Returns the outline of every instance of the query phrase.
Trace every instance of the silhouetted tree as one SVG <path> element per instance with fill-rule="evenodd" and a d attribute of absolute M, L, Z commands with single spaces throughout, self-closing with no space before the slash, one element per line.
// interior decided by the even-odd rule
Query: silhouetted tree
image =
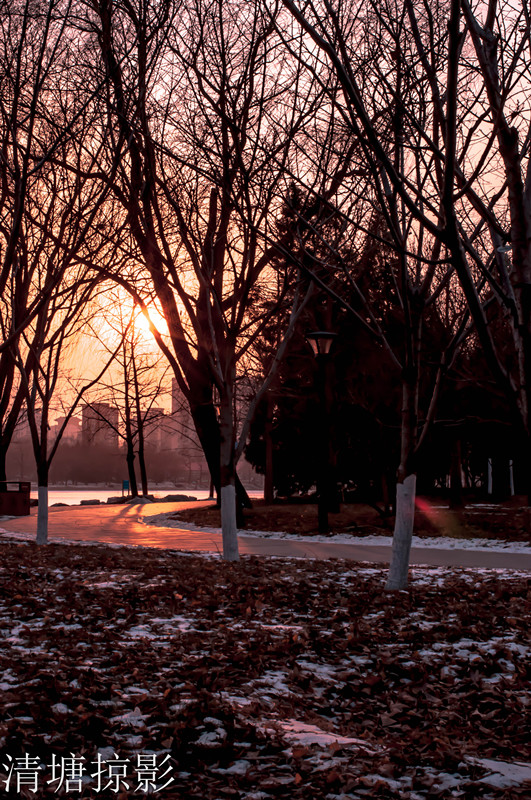
<path fill-rule="evenodd" d="M 278 206 L 293 138 L 304 121 L 314 113 L 321 91 L 317 83 L 307 80 L 303 93 L 299 92 L 301 69 L 296 60 L 284 57 L 272 37 L 273 25 L 261 2 L 170 2 L 150 6 L 143 3 L 118 4 L 108 1 L 88 4 L 87 32 L 96 37 L 108 90 L 105 114 L 112 123 L 112 135 L 107 137 L 111 162 L 120 168 L 111 188 L 127 216 L 135 256 L 149 277 L 152 299 L 157 301 L 170 331 L 167 339 L 155 333 L 158 344 L 169 359 L 179 387 L 189 402 L 193 420 L 214 480 L 220 487 L 225 558 L 238 558 L 235 497 L 236 465 L 234 411 L 237 368 L 265 321 L 250 315 L 252 291 L 268 292 L 268 265 L 278 249 L 266 239 Z M 123 273 L 118 277 L 149 312 L 144 282 Z M 211 395 L 215 386 L 220 400 L 218 419 Z M 287 283 L 297 279 L 296 266 L 286 272 Z M 295 316 L 305 298 L 296 293 Z M 265 317 L 277 312 L 273 304 Z"/>
<path fill-rule="evenodd" d="M 397 514 L 388 589 L 402 588 L 406 583 L 414 511 L 416 459 L 424 434 L 419 435 L 418 400 L 421 377 L 422 329 L 427 309 L 434 304 L 452 307 L 434 387 L 433 400 L 464 332 L 463 304 L 455 287 L 457 277 L 488 362 L 515 407 L 515 390 L 496 349 L 484 306 L 501 288 L 494 271 L 499 270 L 502 288 L 506 285 L 507 271 L 502 252 L 506 234 L 492 210 L 502 193 L 494 194 L 487 178 L 492 175 L 492 137 L 479 149 L 475 135 L 486 119 L 486 106 L 464 60 L 459 0 L 429 6 L 409 0 L 404 5 L 311 0 L 302 6 L 290 0 L 283 0 L 283 4 L 311 40 L 307 56 L 313 66 L 315 47 L 322 55 L 321 73 L 331 70 L 341 83 L 342 97 L 334 96 L 344 135 L 354 138 L 360 148 L 351 157 L 351 175 L 358 175 L 358 185 L 343 186 L 344 196 L 360 198 L 360 186 L 386 220 L 387 240 L 395 253 L 389 258 L 389 269 L 401 300 L 404 347 L 395 357 L 401 370 L 403 395 L 402 444 L 397 489 Z M 441 300 L 444 291 L 451 300 Z M 510 60 L 509 73 L 515 74 Z"/>

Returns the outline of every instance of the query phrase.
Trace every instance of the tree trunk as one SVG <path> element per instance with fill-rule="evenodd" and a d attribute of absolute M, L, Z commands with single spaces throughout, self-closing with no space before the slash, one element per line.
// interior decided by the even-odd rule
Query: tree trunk
<path fill-rule="evenodd" d="M 7 491 L 7 474 L 6 469 L 7 451 L 7 447 L 2 445 L 0 448 L 0 491 Z"/>
<path fill-rule="evenodd" d="M 148 495 L 148 482 L 147 471 L 145 461 L 145 455 L 143 443 L 139 443 L 138 456 L 141 480 L 142 492 L 143 497 Z"/>
<path fill-rule="evenodd" d="M 397 477 L 396 496 L 396 511 L 390 568 L 386 585 L 386 590 L 398 590 L 406 587 L 408 580 L 409 559 L 414 525 L 415 502 L 416 496 L 416 473 L 411 466 L 416 443 L 417 429 L 418 385 L 418 369 L 404 370 L 402 389 L 401 448 L 401 459 Z"/>
<path fill-rule="evenodd" d="M 462 476 L 461 442 L 459 437 L 455 437 L 452 442 L 450 470 L 450 490 L 449 505 L 450 509 L 458 509 L 463 507 Z"/>
<path fill-rule="evenodd" d="M 38 475 L 38 503 L 36 545 L 44 545 L 48 543 L 48 470 L 47 465 L 38 465 L 37 471 Z"/>
<path fill-rule="evenodd" d="M 493 491 L 493 477 L 492 462 L 492 458 L 488 456 L 487 463 L 487 495 L 490 499 Z"/>
<path fill-rule="evenodd" d="M 127 448 L 127 452 L 126 459 L 129 477 L 130 493 L 132 497 L 138 497 L 138 490 L 135 471 L 134 465 L 135 455 L 132 448 L 128 443 Z"/>
<path fill-rule="evenodd" d="M 191 404 L 190 408 L 192 417 L 197 434 L 210 471 L 211 477 L 219 498 L 221 485 L 220 478 L 220 424 L 218 420 L 214 404 L 210 402 L 199 404 Z M 252 508 L 252 504 L 246 491 L 234 470 L 234 475 L 237 503 L 238 508 Z"/>
<path fill-rule="evenodd" d="M 384 508 L 384 512 L 387 517 L 392 513 L 392 505 L 390 497 L 391 497 L 390 485 L 389 475 L 388 477 L 387 471 L 382 471 L 381 478 L 381 487 L 382 501 Z"/>
<path fill-rule="evenodd" d="M 266 415 L 264 435 L 265 443 L 265 465 L 264 488 L 264 502 L 267 504 L 272 504 L 274 500 L 274 486 L 273 463 L 273 452 L 272 431 L 273 413 L 274 403 L 273 399 L 269 393 L 266 394 Z"/>
<path fill-rule="evenodd" d="M 236 517 L 236 492 L 234 484 L 226 484 L 221 486 L 221 514 L 222 528 L 223 556 L 224 560 L 231 561 L 235 561 L 239 560 L 238 538 L 237 537 L 238 531 Z"/>
<path fill-rule="evenodd" d="M 236 496 L 234 458 L 234 432 L 232 402 L 232 392 L 229 388 L 221 397 L 219 426 L 220 436 L 220 484 L 221 518 L 223 549 L 223 558 L 228 561 L 235 561 L 239 560 L 236 511 L 237 507 Z"/>
<path fill-rule="evenodd" d="M 416 474 L 410 474 L 401 483 L 397 483 L 396 492 L 396 512 L 391 561 L 386 587 L 387 590 L 398 590 L 406 587 L 408 580 L 409 561 L 414 522 L 416 491 Z"/>

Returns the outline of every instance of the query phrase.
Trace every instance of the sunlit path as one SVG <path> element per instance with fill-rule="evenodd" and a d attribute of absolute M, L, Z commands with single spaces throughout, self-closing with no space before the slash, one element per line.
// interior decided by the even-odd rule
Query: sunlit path
<path fill-rule="evenodd" d="M 178 549 L 187 551 L 220 552 L 222 547 L 220 534 L 150 526 L 142 522 L 143 517 L 176 511 L 199 505 L 196 503 L 155 503 L 147 505 L 108 505 L 85 507 L 69 507 L 51 508 L 49 519 L 50 541 L 65 539 L 149 547 Z M 284 539 L 258 538 L 243 534 L 239 536 L 241 553 L 268 556 L 315 558 L 319 559 L 340 558 L 381 563 L 389 562 L 390 548 L 385 546 L 352 544 L 341 542 L 296 541 Z M 438 566 L 456 566 L 527 570 L 531 571 L 531 554 L 413 548 L 411 552 L 411 563 Z M 1 522 L 0 527 L 7 532 L 35 534 L 36 530 L 36 514 L 33 508 L 31 517 L 23 517 Z"/>

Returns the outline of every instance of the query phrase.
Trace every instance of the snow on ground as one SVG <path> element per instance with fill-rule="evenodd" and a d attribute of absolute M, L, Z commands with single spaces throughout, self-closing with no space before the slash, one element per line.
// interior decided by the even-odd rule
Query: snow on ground
<path fill-rule="evenodd" d="M 104 542 L 96 540 L 81 540 L 53 535 L 49 542 L 59 545 L 86 547 L 98 547 L 103 546 L 112 549 L 116 549 L 145 550 L 149 553 L 153 548 L 140 545 L 122 543 Z M 16 543 L 24 545 L 35 541 L 35 534 L 31 533 L 15 532 L 4 529 L 0 527 L 0 544 L 5 543 Z M 200 556 L 207 559 L 220 559 L 222 555 L 218 552 L 212 552 L 208 551 L 202 552 L 190 552 L 176 548 L 168 547 L 163 549 L 183 557 L 191 557 Z"/>
<path fill-rule="evenodd" d="M 448 537 L 424 537 L 412 536 L 412 548 L 420 548 L 454 550 L 492 551 L 518 553 L 531 553 L 531 543 L 523 542 L 513 542 L 483 538 L 459 539 Z M 327 535 L 314 534 L 305 536 L 283 532 L 245 530 L 240 531 L 240 535 L 248 537 L 283 539 L 306 542 L 345 543 L 372 546 L 381 546 L 392 547 L 392 537 L 383 535 L 370 535 L 362 537 L 344 533 Z M 142 517 L 139 521 L 147 525 L 221 535 L 221 528 L 211 527 L 201 527 L 175 518 L 175 512 Z"/>
<path fill-rule="evenodd" d="M 531 763 L 518 762 L 510 763 L 497 760 L 468 757 L 466 760 L 470 763 L 487 769 L 489 773 L 479 781 L 495 788 L 505 788 L 513 786 L 517 786 L 526 783 L 531 784 Z"/>
<path fill-rule="evenodd" d="M 16 552 L 0 571 L 7 592 L 0 596 L 0 666 L 5 666 L 1 687 L 10 725 L 0 732 L 12 749 L 20 738 L 29 753 L 38 740 L 56 748 L 82 740 L 111 760 L 115 751 L 132 759 L 140 752 L 183 753 L 180 771 L 175 770 L 176 792 L 205 781 L 201 797 L 225 797 L 223 787 L 235 786 L 245 800 L 312 797 L 318 800 L 447 797 L 499 798 L 505 787 L 524 787 L 531 777 L 531 765 L 506 742 L 518 736 L 530 702 L 524 678 L 531 650 L 523 620 L 524 588 L 513 591 L 522 575 L 478 569 L 416 568 L 411 571 L 414 593 L 403 592 L 392 602 L 381 592 L 386 567 L 247 558 L 239 565 L 212 563 L 196 556 L 185 561 L 169 553 L 111 549 L 101 546 L 61 557 L 59 547 L 36 554 L 21 547 L 18 556 L 37 559 L 32 566 L 19 568 Z"/>
<path fill-rule="evenodd" d="M 263 719 L 259 726 L 265 731 L 272 729 L 279 731 L 285 740 L 292 744 L 305 746 L 314 745 L 321 747 L 353 748 L 362 749 L 369 753 L 375 754 L 384 748 L 372 746 L 364 739 L 342 736 L 334 732 L 326 731 L 315 725 L 311 725 L 294 719 L 280 720 L 271 720 Z"/>

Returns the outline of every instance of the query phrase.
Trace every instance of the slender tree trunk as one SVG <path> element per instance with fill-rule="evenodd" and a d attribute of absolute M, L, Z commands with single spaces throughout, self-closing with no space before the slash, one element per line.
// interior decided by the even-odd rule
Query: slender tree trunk
<path fill-rule="evenodd" d="M 145 459 L 143 424 L 141 421 L 140 410 L 139 406 L 137 406 L 138 434 L 138 456 L 140 473 L 142 490 L 142 495 L 147 497 L 148 491 L 148 480 Z"/>
<path fill-rule="evenodd" d="M 135 402 L 138 443 L 138 454 L 142 491 L 142 496 L 147 496 L 148 492 L 148 486 L 147 473 L 145 461 L 144 436 L 144 422 L 141 409 L 141 401 L 139 381 L 136 358 L 133 344 L 132 343 L 131 358 L 131 363 L 133 375 L 134 403 Z"/>
<path fill-rule="evenodd" d="M 389 477 L 386 470 L 382 471 L 381 478 L 381 488 L 382 500 L 385 514 L 390 515 L 392 511 L 391 495 L 389 483 Z"/>
<path fill-rule="evenodd" d="M 235 561 L 239 560 L 237 519 L 236 514 L 236 496 L 234 454 L 234 431 L 232 401 L 232 392 L 230 388 L 222 393 L 220 408 L 220 419 L 219 423 L 220 437 L 220 483 L 221 517 L 223 548 L 223 559 L 230 561 Z"/>
<path fill-rule="evenodd" d="M 398 590 L 407 587 L 411 544 L 414 526 L 415 501 L 416 497 L 416 474 L 410 474 L 397 484 L 396 491 L 396 514 L 393 538 L 391 562 L 386 586 L 386 590 Z"/>
<path fill-rule="evenodd" d="M 38 488 L 38 502 L 37 525 L 36 543 L 41 546 L 48 543 L 48 464 L 37 464 Z"/>
<path fill-rule="evenodd" d="M 141 478 L 142 494 L 143 496 L 147 496 L 149 491 L 148 486 L 148 482 L 147 471 L 145 461 L 145 454 L 143 444 L 139 445 L 138 454 L 140 474 Z"/>
<path fill-rule="evenodd" d="M 217 416 L 215 407 L 211 401 L 207 403 L 192 403 L 190 407 L 193 421 L 202 449 L 206 459 L 214 486 L 219 498 L 220 494 L 220 425 Z M 235 471 L 235 485 L 238 508 L 251 508 L 252 504 L 246 491 Z"/>
<path fill-rule="evenodd" d="M 123 369 L 125 393 L 124 413 L 125 417 L 125 432 L 126 454 L 126 461 L 128 470 L 130 490 L 130 494 L 134 498 L 138 496 L 138 490 L 134 464 L 135 458 L 131 416 L 131 408 L 129 395 L 130 381 L 127 369 L 127 364 L 125 348 L 125 340 L 123 346 Z"/>
<path fill-rule="evenodd" d="M 407 587 L 411 542 L 413 533 L 416 495 L 416 474 L 411 467 L 412 456 L 416 442 L 417 424 L 418 384 L 417 378 L 418 374 L 416 370 L 412 370 L 411 374 L 406 374 L 403 379 L 402 392 L 403 398 L 401 428 L 401 460 L 397 476 L 396 497 L 396 511 L 390 568 L 386 585 L 386 590 L 398 590 Z"/>
<path fill-rule="evenodd" d="M 132 497 L 138 497 L 138 490 L 135 471 L 134 464 L 135 458 L 135 454 L 131 443 L 128 440 L 127 445 L 127 450 L 126 459 L 128 471 L 130 487 L 130 493 Z"/>
<path fill-rule="evenodd" d="M 453 439 L 452 444 L 450 470 L 450 490 L 449 507 L 453 509 L 463 508 L 462 476 L 461 475 L 462 470 L 461 443 L 459 436 L 457 436 Z"/>
<path fill-rule="evenodd" d="M 269 392 L 266 396 L 266 416 L 264 436 L 265 440 L 265 465 L 264 488 L 264 503 L 271 504 L 274 500 L 274 486 L 273 463 L 273 451 L 272 432 L 273 412 L 274 402 Z"/>
<path fill-rule="evenodd" d="M 0 491 L 7 491 L 7 467 L 6 463 L 7 459 L 7 449 L 4 445 L 0 445 Z"/>
<path fill-rule="evenodd" d="M 493 492 L 493 461 L 491 457 L 487 457 L 487 478 L 486 483 L 487 493 L 487 497 L 490 498 Z"/>

